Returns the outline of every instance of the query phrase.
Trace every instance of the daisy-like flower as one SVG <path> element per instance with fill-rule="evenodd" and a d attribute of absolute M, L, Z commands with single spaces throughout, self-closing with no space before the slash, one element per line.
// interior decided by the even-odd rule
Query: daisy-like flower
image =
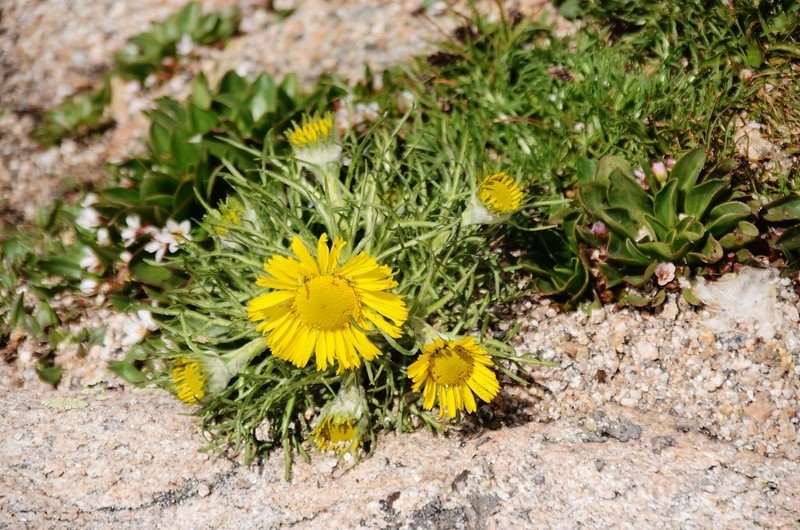
<path fill-rule="evenodd" d="M 159 329 L 152 317 L 151 312 L 146 310 L 138 310 L 136 314 L 130 315 L 128 320 L 123 326 L 123 331 L 124 335 L 121 341 L 122 346 L 131 346 L 140 342 L 151 332 Z"/>
<path fill-rule="evenodd" d="M 324 407 L 312 431 L 315 443 L 321 452 L 332 451 L 341 454 L 348 452 L 355 453 L 360 444 L 364 429 L 366 417 L 364 413 L 366 409 L 364 399 L 357 384 L 350 384 L 342 387 L 336 397 Z"/>
<path fill-rule="evenodd" d="M 273 256 L 263 265 L 268 275 L 258 277 L 257 284 L 272 290 L 251 300 L 248 309 L 250 320 L 259 322 L 257 329 L 263 334 L 272 354 L 299 367 L 305 366 L 314 353 L 317 370 L 321 371 L 338 362 L 338 372 L 360 367 L 362 358 L 370 362 L 382 352 L 368 339 L 367 334 L 376 328 L 394 339 L 402 334 L 400 327 L 407 320 L 408 312 L 402 296 L 387 291 L 397 286 L 389 267 L 379 265 L 374 258 L 362 252 L 343 263 L 339 263 L 342 250 L 346 243 L 337 237 L 329 249 L 327 234 L 322 234 L 318 240 L 316 261 L 299 237 L 294 238 L 291 247 L 296 257 Z"/>
<path fill-rule="evenodd" d="M 334 133 L 334 123 L 331 114 L 323 117 L 309 120 L 304 118 L 302 125 L 294 124 L 292 130 L 286 133 L 286 137 L 290 144 L 297 159 L 313 166 L 324 167 L 339 160 L 341 155 L 342 149 Z"/>
<path fill-rule="evenodd" d="M 464 225 L 475 224 L 494 224 L 506 221 L 511 215 L 519 210 L 522 204 L 523 194 L 518 184 L 505 172 L 487 175 L 481 182 L 476 193 L 472 198 L 468 208 L 465 212 L 462 221 Z"/>
<path fill-rule="evenodd" d="M 477 408 L 475 395 L 485 402 L 490 402 L 499 393 L 499 383 L 495 374 L 491 369 L 493 363 L 486 351 L 469 336 L 456 340 L 437 339 L 426 344 L 419 358 L 408 367 L 408 374 L 413 382 L 413 391 L 419 391 L 423 386 L 424 408 L 430 410 L 437 401 L 441 417 L 455 418 L 458 411 L 476 412 Z"/>
<path fill-rule="evenodd" d="M 178 398 L 182 401 L 189 404 L 194 403 L 201 399 L 205 396 L 206 375 L 200 363 L 200 362 L 182 357 L 177 360 L 174 364 L 171 373 L 171 378 L 173 387 Z"/>

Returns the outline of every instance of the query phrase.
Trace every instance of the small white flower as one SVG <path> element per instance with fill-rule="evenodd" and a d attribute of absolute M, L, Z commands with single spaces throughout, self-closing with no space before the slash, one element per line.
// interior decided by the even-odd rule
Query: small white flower
<path fill-rule="evenodd" d="M 86 195 L 81 203 L 81 207 L 83 208 L 87 208 L 97 203 L 97 198 L 96 194 L 90 192 Z"/>
<path fill-rule="evenodd" d="M 176 46 L 176 51 L 178 55 L 182 56 L 186 56 L 191 54 L 194 49 L 194 43 L 191 36 L 192 35 L 184 34 L 179 41 Z"/>
<path fill-rule="evenodd" d="M 126 227 L 121 232 L 121 239 L 122 237 L 124 247 L 127 248 L 133 245 L 139 237 L 146 233 L 141 224 L 141 220 L 139 215 L 134 214 L 126 216 Z"/>
<path fill-rule="evenodd" d="M 144 250 L 155 254 L 155 260 L 160 263 L 167 252 L 172 253 L 177 251 L 181 242 L 187 240 L 191 240 L 190 229 L 190 222 L 186 220 L 179 223 L 169 218 L 165 227 L 161 230 L 154 233 L 152 240 L 145 245 Z"/>
<path fill-rule="evenodd" d="M 87 279 L 82 280 L 79 285 L 79 290 L 83 293 L 87 295 L 92 295 L 97 294 L 99 285 L 98 281 L 94 279 Z"/>
<path fill-rule="evenodd" d="M 185 220 L 179 223 L 171 219 L 168 219 L 164 230 L 169 233 L 173 238 L 174 242 L 174 247 L 170 245 L 170 252 L 177 252 L 178 244 L 183 241 L 192 239 L 190 233 L 191 224 L 189 220 Z"/>
<path fill-rule="evenodd" d="M 100 214 L 94 208 L 90 207 L 83 207 L 75 221 L 78 226 L 86 230 L 92 230 L 101 226 L 102 222 Z"/>
<path fill-rule="evenodd" d="M 121 341 L 123 346 L 131 346 L 140 342 L 151 332 L 159 329 L 152 317 L 151 312 L 146 310 L 138 310 L 135 315 L 130 315 L 128 320 L 123 326 L 123 330 L 124 336 Z"/>
<path fill-rule="evenodd" d="M 669 262 L 662 262 L 657 265 L 655 269 L 654 273 L 657 279 L 657 283 L 661 286 L 665 286 L 666 285 L 675 279 L 675 274 L 676 268 L 674 264 Z"/>
<path fill-rule="evenodd" d="M 99 273 L 102 269 L 102 264 L 96 254 L 92 249 L 88 247 L 84 247 L 83 251 L 83 255 L 79 262 L 79 266 L 83 269 L 93 273 Z"/>
<path fill-rule="evenodd" d="M 108 228 L 99 228 L 97 232 L 97 242 L 102 246 L 111 246 L 111 241 Z"/>
<path fill-rule="evenodd" d="M 126 251 L 121 252 L 119 257 L 120 261 L 121 261 L 126 264 L 130 262 L 133 256 L 133 255 L 130 251 L 124 250 Z"/>

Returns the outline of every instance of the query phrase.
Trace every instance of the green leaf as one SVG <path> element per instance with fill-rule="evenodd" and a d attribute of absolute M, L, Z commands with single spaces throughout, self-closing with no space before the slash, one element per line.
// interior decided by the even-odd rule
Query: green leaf
<path fill-rule="evenodd" d="M 702 250 L 698 252 L 691 252 L 687 255 L 687 259 L 694 260 L 701 263 L 710 264 L 718 262 L 723 256 L 723 247 L 710 233 Z"/>
<path fill-rule="evenodd" d="M 800 197 L 794 196 L 783 197 L 765 206 L 764 209 L 766 212 L 763 216 L 764 219 L 771 222 L 800 221 Z"/>
<path fill-rule="evenodd" d="M 191 101 L 198 109 L 207 110 L 211 107 L 213 96 L 206 77 L 202 71 L 193 81 L 191 87 Z"/>
<path fill-rule="evenodd" d="M 591 215 L 594 219 L 602 219 L 605 211 L 608 206 L 606 198 L 606 185 L 594 181 L 582 183 L 579 187 L 577 197 L 578 201 L 585 211 Z"/>
<path fill-rule="evenodd" d="M 654 202 L 654 206 L 653 210 L 656 218 L 667 228 L 674 228 L 678 221 L 678 193 L 676 180 L 670 180 L 665 185 L 656 195 Z"/>
<path fill-rule="evenodd" d="M 624 281 L 629 284 L 636 287 L 642 286 L 646 283 L 651 279 L 658 264 L 658 263 L 654 261 L 647 267 L 641 275 L 630 275 L 624 276 Z"/>
<path fill-rule="evenodd" d="M 141 260 L 138 260 L 131 263 L 130 268 L 131 275 L 137 280 L 150 285 L 157 286 L 161 286 L 173 276 L 172 272 L 165 266 L 153 265 Z"/>
<path fill-rule="evenodd" d="M 681 292 L 682 297 L 691 305 L 700 307 L 704 305 L 701 299 L 689 288 L 683 288 Z"/>
<path fill-rule="evenodd" d="M 619 171 L 624 175 L 631 179 L 634 179 L 634 173 L 629 163 L 624 159 L 620 157 L 612 155 L 606 155 L 597 162 L 596 169 L 594 177 L 594 181 L 604 184 L 609 182 L 609 178 L 614 171 Z"/>
<path fill-rule="evenodd" d="M 701 149 L 696 149 L 689 152 L 680 158 L 672 169 L 669 177 L 678 180 L 678 188 L 683 191 L 687 192 L 694 187 L 705 163 L 705 152 Z"/>
<path fill-rule="evenodd" d="M 639 231 L 637 227 L 637 221 L 633 219 L 627 210 L 623 208 L 607 208 L 603 213 L 601 218 L 605 223 L 611 232 L 616 232 L 630 239 L 636 239 L 639 235 Z"/>
<path fill-rule="evenodd" d="M 687 214 L 693 216 L 697 219 L 702 219 L 706 211 L 722 192 L 728 189 L 730 182 L 722 179 L 714 179 L 702 183 L 691 188 L 686 194 L 683 211 Z"/>
<path fill-rule="evenodd" d="M 746 245 L 758 238 L 759 232 L 755 225 L 746 221 L 740 221 L 736 229 L 732 232 L 726 234 L 720 239 L 720 243 L 723 248 L 727 250 L 734 250 Z"/>
<path fill-rule="evenodd" d="M 634 243 L 628 239 L 621 238 L 614 233 L 609 233 L 608 251 L 608 259 L 625 265 L 636 266 L 646 266 L 650 264 L 651 260 L 648 256 L 639 251 Z"/>
<path fill-rule="evenodd" d="M 650 242 L 642 242 L 635 244 L 640 251 L 649 256 L 667 261 L 672 261 L 676 259 L 676 256 L 671 247 L 666 243 L 658 241 L 654 241 Z"/>
<path fill-rule="evenodd" d="M 618 301 L 619 306 L 646 307 L 652 303 L 650 298 L 632 291 L 627 290 L 623 292 Z"/>
<path fill-rule="evenodd" d="M 140 384 L 146 382 L 147 378 L 140 370 L 135 367 L 133 363 L 126 361 L 113 361 L 109 363 L 109 369 L 116 374 L 125 380 L 134 384 Z"/>
<path fill-rule="evenodd" d="M 712 209 L 709 216 L 709 221 L 706 225 L 706 230 L 719 237 L 726 232 L 740 221 L 752 216 L 752 212 L 750 208 L 747 204 L 740 202 L 733 201 L 721 204 Z"/>
<path fill-rule="evenodd" d="M 796 251 L 800 249 L 800 225 L 796 225 L 784 231 L 776 241 L 776 246 L 783 251 L 787 252 L 790 251 Z"/>
<path fill-rule="evenodd" d="M 61 277 L 68 280 L 80 280 L 82 273 L 82 271 L 76 260 L 66 257 L 59 256 L 44 260 L 43 260 L 38 263 L 38 268 L 48 274 Z"/>
<path fill-rule="evenodd" d="M 652 213 L 652 206 L 651 199 L 638 183 L 632 178 L 627 176 L 621 171 L 617 169 L 612 172 L 609 177 L 609 185 L 607 193 L 608 202 L 612 206 L 626 209 L 634 219 L 643 220 L 645 213 Z"/>
<path fill-rule="evenodd" d="M 63 374 L 63 369 L 60 365 L 54 364 L 47 364 L 40 362 L 36 366 L 37 373 L 42 380 L 54 386 L 57 386 L 61 379 Z"/>

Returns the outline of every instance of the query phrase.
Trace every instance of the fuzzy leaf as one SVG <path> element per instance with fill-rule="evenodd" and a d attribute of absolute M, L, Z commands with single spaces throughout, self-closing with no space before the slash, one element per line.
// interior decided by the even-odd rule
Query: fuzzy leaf
<path fill-rule="evenodd" d="M 624 175 L 632 179 L 634 178 L 634 173 L 629 163 L 624 159 L 620 157 L 612 155 L 606 155 L 597 162 L 595 172 L 594 181 L 603 184 L 608 183 L 611 175 L 614 171 L 619 171 Z"/>
<path fill-rule="evenodd" d="M 800 247 L 800 225 L 796 225 L 784 231 L 782 235 L 777 240 L 775 244 L 780 249 L 784 251 L 797 251 Z"/>
<path fill-rule="evenodd" d="M 723 255 L 723 246 L 711 235 L 709 235 L 702 250 L 698 252 L 690 252 L 686 257 L 691 261 L 695 261 L 701 263 L 710 264 L 715 263 L 721 259 Z"/>
<path fill-rule="evenodd" d="M 729 187 L 730 183 L 728 181 L 720 179 L 713 179 L 705 182 L 691 188 L 686 194 L 683 211 L 685 214 L 694 216 L 697 219 L 702 219 L 707 210 L 718 196 Z"/>
<path fill-rule="evenodd" d="M 733 231 L 724 235 L 720 240 L 720 243 L 723 248 L 727 250 L 731 250 L 739 248 L 751 242 L 757 238 L 759 234 L 759 232 L 755 225 L 746 221 L 740 221 L 737 228 Z"/>
<path fill-rule="evenodd" d="M 649 256 L 667 261 L 672 261 L 677 258 L 671 247 L 666 243 L 658 241 L 651 241 L 649 242 L 641 242 L 636 245 L 639 250 Z"/>
<path fill-rule="evenodd" d="M 609 177 L 609 185 L 607 193 L 607 197 L 609 204 L 613 207 L 617 207 L 627 209 L 632 217 L 639 220 L 643 219 L 645 214 L 652 212 L 652 206 L 651 199 L 638 183 L 633 178 L 626 176 L 621 170 L 614 170 Z"/>
<path fill-rule="evenodd" d="M 679 189 L 687 192 L 694 187 L 705 163 L 705 152 L 701 149 L 696 149 L 689 152 L 680 158 L 672 169 L 670 177 L 677 180 Z"/>
<path fill-rule="evenodd" d="M 670 180 L 665 185 L 657 194 L 654 201 L 654 206 L 653 210 L 656 218 L 667 228 L 674 228 L 678 221 L 678 183 L 674 180 Z"/>
<path fill-rule="evenodd" d="M 751 216 L 752 212 L 748 205 L 744 203 L 735 201 L 721 204 L 713 208 L 709 216 L 709 221 L 706 225 L 706 230 L 719 237 L 729 230 L 739 222 Z"/>
<path fill-rule="evenodd" d="M 800 221 L 800 197 L 794 196 L 789 196 L 777 200 L 765 206 L 764 209 L 766 212 L 763 216 L 764 219 L 771 222 L 796 221 Z"/>

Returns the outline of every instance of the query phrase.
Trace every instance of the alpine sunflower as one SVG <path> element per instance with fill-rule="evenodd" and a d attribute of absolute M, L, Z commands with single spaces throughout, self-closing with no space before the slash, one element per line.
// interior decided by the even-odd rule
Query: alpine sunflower
<path fill-rule="evenodd" d="M 178 398 L 185 403 L 194 403 L 201 399 L 205 396 L 206 375 L 200 362 L 184 358 L 180 358 L 174 363 L 171 374 L 172 384 Z"/>
<path fill-rule="evenodd" d="M 413 390 L 418 391 L 424 386 L 423 395 L 424 399 L 423 408 L 430 410 L 438 402 L 441 417 L 455 418 L 457 411 L 475 412 L 477 408 L 475 395 L 485 402 L 490 402 L 499 393 L 499 383 L 495 374 L 490 368 L 493 364 L 491 359 L 484 349 L 469 336 L 456 340 L 438 339 L 425 345 L 419 358 L 408 367 L 408 374 L 413 382 Z"/>
<path fill-rule="evenodd" d="M 295 236 L 291 245 L 295 257 L 273 256 L 263 265 L 267 274 L 257 278 L 257 285 L 271 290 L 252 299 L 248 306 L 249 319 L 259 323 L 257 329 L 263 334 L 272 354 L 299 367 L 305 367 L 314 353 L 317 370 L 321 371 L 338 362 L 338 373 L 361 366 L 361 359 L 372 360 L 381 353 L 366 335 L 377 328 L 391 337 L 399 337 L 408 315 L 403 296 L 387 292 L 398 285 L 389 267 L 379 265 L 374 258 L 362 252 L 343 263 L 339 263 L 345 241 L 337 237 L 329 249 L 327 234 L 322 234 L 318 240 L 316 260 L 300 238 Z"/>

